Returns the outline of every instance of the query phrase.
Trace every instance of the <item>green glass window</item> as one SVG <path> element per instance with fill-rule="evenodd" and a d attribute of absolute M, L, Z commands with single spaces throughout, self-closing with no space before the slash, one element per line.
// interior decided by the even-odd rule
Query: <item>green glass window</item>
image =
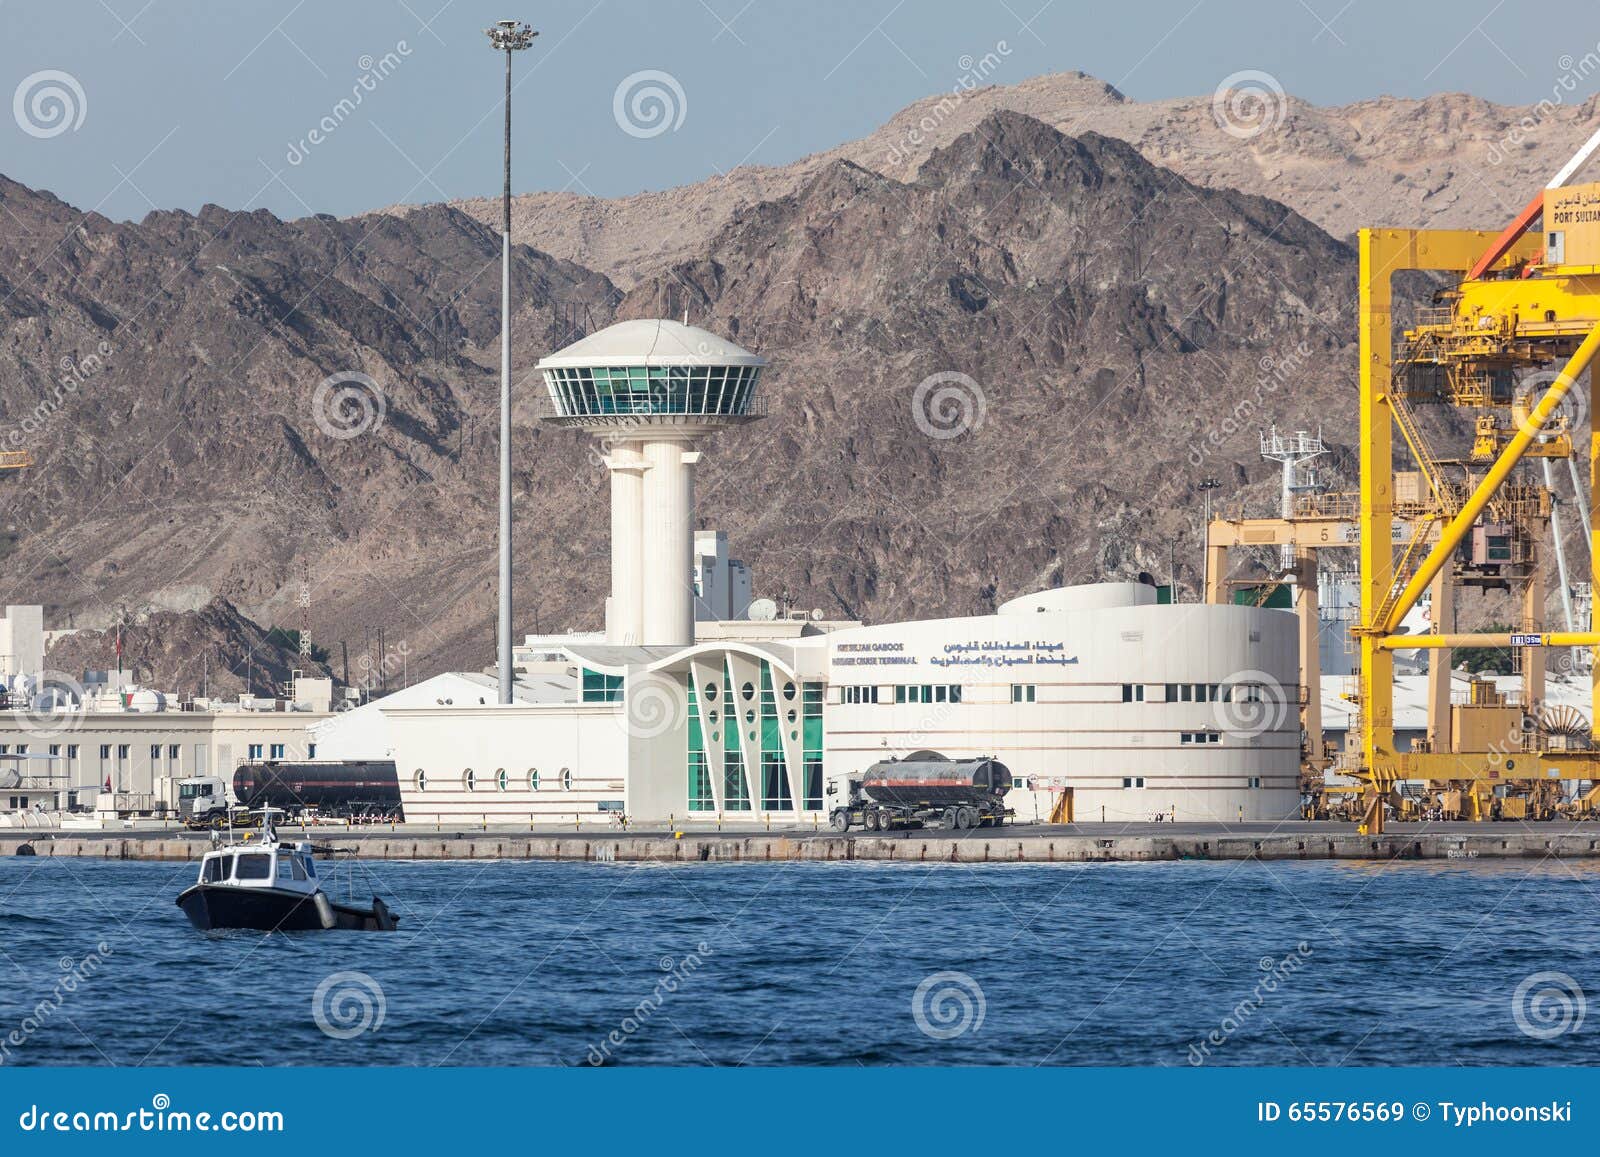
<path fill-rule="evenodd" d="M 771 667 L 767 661 L 762 661 L 760 667 L 760 719 L 762 786 L 762 809 L 770 811 L 793 811 L 793 801 L 789 790 L 781 721 L 777 713 Z"/>
<path fill-rule="evenodd" d="M 706 812 L 715 810 L 715 801 L 712 782 L 706 755 L 703 751 L 694 751 L 689 753 L 688 764 L 688 810 Z"/>
<path fill-rule="evenodd" d="M 585 668 L 582 672 L 582 701 L 587 703 L 600 702 L 621 702 L 624 695 L 624 676 L 616 675 L 608 675 Z"/>
<path fill-rule="evenodd" d="M 758 367 L 693 366 L 661 367 L 623 366 L 601 367 L 566 367 L 547 371 L 547 382 L 564 411 L 573 414 L 645 414 L 649 413 L 742 414 L 748 411 L 759 373 Z"/>
<path fill-rule="evenodd" d="M 824 807 L 823 788 L 823 719 L 824 685 L 819 682 L 806 682 L 801 685 L 802 715 L 803 782 L 802 786 L 803 806 L 806 810 L 820 810 Z"/>
<path fill-rule="evenodd" d="M 729 748 L 724 751 L 724 797 L 727 811 L 751 811 L 751 803 L 744 772 L 742 756 L 736 748 Z M 732 737 L 737 735 L 737 728 L 728 728 L 727 735 Z"/>

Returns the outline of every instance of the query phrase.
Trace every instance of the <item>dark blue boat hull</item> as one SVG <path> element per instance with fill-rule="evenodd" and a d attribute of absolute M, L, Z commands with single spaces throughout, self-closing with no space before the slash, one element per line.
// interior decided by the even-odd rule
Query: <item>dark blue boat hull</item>
<path fill-rule="evenodd" d="M 196 884 L 177 896 L 176 902 L 195 927 L 203 931 L 234 929 L 264 931 L 309 931 L 329 928 L 366 931 L 393 930 L 399 921 L 380 900 L 374 898 L 372 909 L 362 909 L 328 902 L 331 923 L 326 923 L 313 895 L 267 888 L 245 888 L 223 885 Z"/>

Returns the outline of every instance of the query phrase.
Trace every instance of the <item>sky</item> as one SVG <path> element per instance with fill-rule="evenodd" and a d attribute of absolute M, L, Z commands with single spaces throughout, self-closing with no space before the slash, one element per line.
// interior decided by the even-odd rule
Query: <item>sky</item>
<path fill-rule="evenodd" d="M 1600 40 L 1600 15 L 1592 1 L 1547 0 L 1534 7 L 1503 0 L 1344 0 L 1077 2 L 1062 0 L 346 0 L 0 0 L 0 98 L 11 95 L 11 117 L 0 117 L 0 173 L 114 219 L 139 219 L 153 209 L 266 208 L 281 216 L 348 215 L 393 204 L 496 194 L 500 190 L 503 66 L 482 31 L 497 18 L 521 17 L 541 33 L 514 61 L 514 188 L 619 196 L 698 181 L 746 163 L 780 164 L 867 134 L 916 98 L 951 90 L 975 62 L 992 55 L 994 84 L 1072 69 L 1091 73 L 1138 100 L 1209 94 L 1234 73 L 1264 73 L 1291 94 L 1318 104 L 1463 90 L 1505 104 L 1543 99 Z M 1595 71 L 1564 102 L 1578 103 L 1600 84 Z"/>

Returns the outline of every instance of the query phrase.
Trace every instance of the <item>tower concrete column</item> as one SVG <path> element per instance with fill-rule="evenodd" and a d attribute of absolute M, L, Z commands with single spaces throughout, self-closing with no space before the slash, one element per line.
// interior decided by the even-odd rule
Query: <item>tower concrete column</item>
<path fill-rule="evenodd" d="M 619 442 L 612 445 L 605 460 L 611 479 L 611 594 L 607 604 L 606 637 L 608 643 L 618 645 L 636 645 L 643 641 L 643 613 L 644 568 L 642 535 L 643 519 L 643 479 L 646 463 L 637 445 L 630 442 Z"/>
<path fill-rule="evenodd" d="M 693 642 L 692 547 L 690 521 L 693 464 L 699 455 L 689 452 L 687 439 L 664 437 L 645 441 L 642 454 L 647 467 L 643 483 L 643 644 L 685 647 Z"/>

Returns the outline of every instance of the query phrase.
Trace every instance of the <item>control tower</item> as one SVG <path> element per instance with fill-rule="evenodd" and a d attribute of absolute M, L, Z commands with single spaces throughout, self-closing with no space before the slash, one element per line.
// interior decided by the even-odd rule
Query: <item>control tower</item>
<path fill-rule="evenodd" d="M 608 644 L 686 646 L 694 640 L 693 537 L 694 472 L 703 439 L 724 428 L 743 424 L 762 416 L 756 404 L 757 379 L 767 360 L 703 329 L 668 320 L 620 321 L 552 354 L 538 363 L 550 396 L 545 421 L 586 430 L 602 444 L 611 481 L 611 592 L 605 613 Z"/>

